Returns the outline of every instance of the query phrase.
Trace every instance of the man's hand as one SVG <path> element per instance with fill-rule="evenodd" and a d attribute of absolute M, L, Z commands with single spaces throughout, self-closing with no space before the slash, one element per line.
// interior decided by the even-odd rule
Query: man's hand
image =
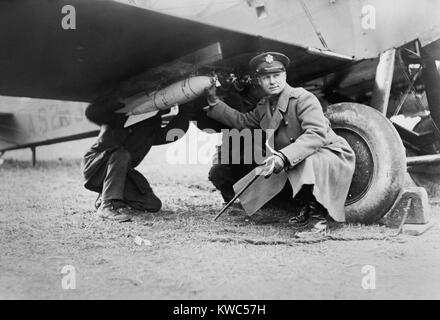
<path fill-rule="evenodd" d="M 213 84 L 212 86 L 204 90 L 207 97 L 207 101 L 209 105 L 209 106 L 213 106 L 217 104 L 220 100 L 218 96 L 217 95 L 216 84 Z"/>
<path fill-rule="evenodd" d="M 285 166 L 285 162 L 283 158 L 281 156 L 277 155 L 272 155 L 266 159 L 264 163 L 265 167 L 265 169 L 263 172 L 265 178 L 269 178 L 274 172 L 276 174 L 281 172 L 284 168 Z"/>

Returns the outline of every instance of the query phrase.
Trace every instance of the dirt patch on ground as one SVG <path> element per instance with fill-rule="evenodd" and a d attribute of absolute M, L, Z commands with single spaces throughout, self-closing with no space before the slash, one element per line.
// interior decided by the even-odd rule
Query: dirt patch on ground
<path fill-rule="evenodd" d="M 54 161 L 42 162 L 34 169 L 27 163 L 8 160 L 0 168 L 0 298 L 59 299 L 125 298 L 168 299 L 263 299 L 358 298 L 375 299 L 386 298 L 409 299 L 440 298 L 440 234 L 437 225 L 420 237 L 401 236 L 401 242 L 386 240 L 342 241 L 364 237 L 379 239 L 396 231 L 380 226 L 366 226 L 345 225 L 331 231 L 339 241 L 331 240 L 313 244 L 293 243 L 293 233 L 286 223 L 289 214 L 283 211 L 266 210 L 251 219 L 241 215 L 226 215 L 215 223 L 211 220 L 222 205 L 220 196 L 207 180 L 208 166 L 169 166 L 155 162 L 141 169 L 164 204 L 162 212 L 139 216 L 129 223 L 102 222 L 94 217 L 93 205 L 96 195 L 82 188 L 78 161 Z M 366 290 L 361 287 L 362 269 L 366 264 L 376 268 L 376 290 Z M 62 267 L 70 264 L 76 269 L 76 290 L 62 289 Z M 134 242 L 136 235 L 151 241 L 151 246 L 139 245 Z M 438 223 L 438 214 L 431 219 Z"/>

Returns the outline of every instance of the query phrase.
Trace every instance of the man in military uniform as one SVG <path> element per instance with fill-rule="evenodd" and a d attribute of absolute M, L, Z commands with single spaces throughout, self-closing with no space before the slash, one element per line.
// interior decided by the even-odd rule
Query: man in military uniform
<path fill-rule="evenodd" d="M 214 86 L 208 90 L 208 102 L 207 115 L 227 125 L 238 129 L 249 128 L 261 128 L 268 132 L 272 129 L 275 153 L 266 159 L 269 168 L 240 196 L 240 203 L 249 214 L 253 214 L 267 202 L 281 192 L 289 181 L 293 198 L 299 194 L 304 201 L 298 214 L 289 221 L 296 226 L 305 226 L 312 217 L 331 218 L 339 222 L 345 221 L 344 205 L 355 166 L 355 156 L 353 151 L 345 140 L 334 133 L 328 120 L 324 115 L 320 103 L 314 95 L 302 88 L 293 88 L 286 83 L 286 68 L 290 61 L 288 57 L 280 53 L 268 52 L 255 56 L 249 64 L 266 95 L 256 106 L 254 110 L 243 114 L 235 110 L 219 99 Z M 234 185 L 235 193 L 239 190 L 258 173 L 255 169 Z"/>

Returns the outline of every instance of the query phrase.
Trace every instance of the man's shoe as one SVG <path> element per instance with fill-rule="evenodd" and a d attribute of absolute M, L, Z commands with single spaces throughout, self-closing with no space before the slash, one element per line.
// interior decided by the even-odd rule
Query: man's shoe
<path fill-rule="evenodd" d="M 301 238 L 316 239 L 320 239 L 328 235 L 329 230 L 328 227 L 328 220 L 327 222 L 328 213 L 325 207 L 323 207 L 318 201 L 308 202 L 308 214 L 309 216 L 307 228 L 308 229 L 301 232 L 297 232 L 294 236 Z"/>
<path fill-rule="evenodd" d="M 301 207 L 300 208 L 298 215 L 295 216 L 289 219 L 288 223 L 293 227 L 296 228 L 302 228 L 307 226 L 309 222 L 310 216 L 310 210 L 309 203 L 303 203 Z"/>
<path fill-rule="evenodd" d="M 131 217 L 129 213 L 129 209 L 126 207 L 122 207 L 116 208 L 114 203 L 111 201 L 103 201 L 97 211 L 97 216 L 105 220 L 108 220 L 121 222 L 130 221 Z"/>
<path fill-rule="evenodd" d="M 318 202 L 316 201 L 312 201 L 311 203 L 310 201 L 308 205 L 309 209 L 309 213 L 310 217 L 315 219 L 316 220 L 326 220 L 326 218 L 328 215 L 327 209 Z"/>
<path fill-rule="evenodd" d="M 294 227 L 298 227 L 299 228 L 308 226 L 311 223 L 315 223 L 319 221 L 326 221 L 328 214 L 326 209 L 320 203 L 316 201 L 303 203 L 299 211 L 299 214 L 289 219 L 289 223 Z"/>
<path fill-rule="evenodd" d="M 322 238 L 328 235 L 328 228 L 327 221 L 325 220 L 317 220 L 311 219 L 311 220 L 309 224 L 310 229 L 300 232 L 295 233 L 295 237 L 313 239 Z"/>

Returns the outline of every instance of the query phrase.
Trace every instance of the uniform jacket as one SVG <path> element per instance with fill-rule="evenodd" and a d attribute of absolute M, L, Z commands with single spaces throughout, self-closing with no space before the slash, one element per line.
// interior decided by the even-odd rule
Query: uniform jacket
<path fill-rule="evenodd" d="M 303 184 L 315 184 L 314 194 L 318 201 L 323 204 L 337 221 L 344 221 L 345 217 L 343 206 L 348 192 L 354 168 L 355 160 L 354 153 L 346 141 L 331 129 L 329 121 L 324 115 L 318 99 L 311 93 L 302 88 L 292 88 L 287 83 L 275 104 L 271 105 L 269 98 L 263 98 L 251 112 L 241 113 L 228 106 L 224 102 L 220 102 L 208 111 L 208 116 L 238 129 L 249 128 L 261 128 L 265 130 L 274 130 L 274 145 L 276 150 L 284 154 L 288 162 L 286 171 L 272 176 L 268 179 L 258 179 L 243 195 L 240 199 L 242 205 L 249 213 L 253 213 L 279 192 L 289 179 L 295 196 Z M 239 189 L 248 180 L 253 177 L 254 171 L 235 184 L 234 189 Z"/>

